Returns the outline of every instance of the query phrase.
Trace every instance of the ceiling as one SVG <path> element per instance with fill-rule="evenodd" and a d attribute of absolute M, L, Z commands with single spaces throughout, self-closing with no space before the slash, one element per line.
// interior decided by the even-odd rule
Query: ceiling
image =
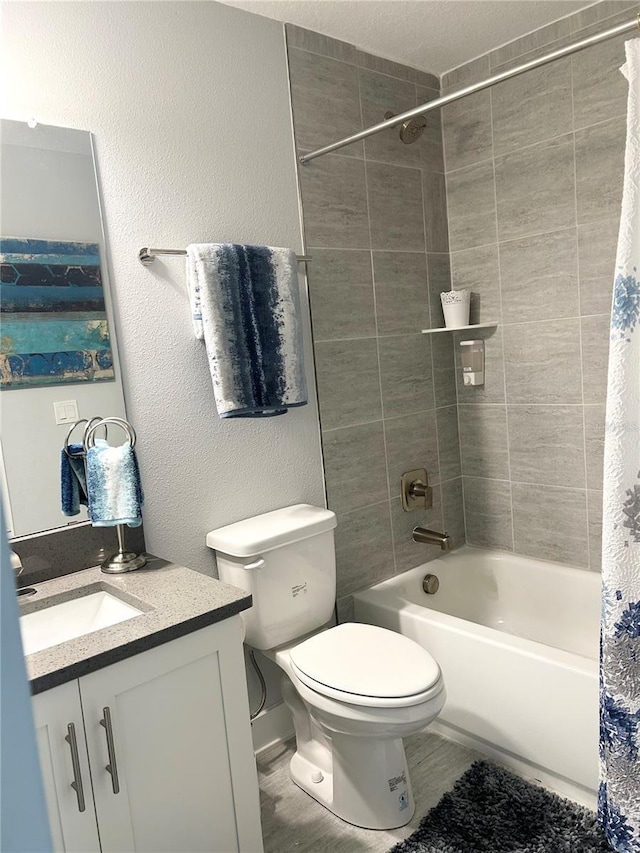
<path fill-rule="evenodd" d="M 555 20 L 593 3 L 588 0 L 221 0 L 226 3 L 260 15 L 295 24 L 353 44 L 368 52 L 440 75 L 488 51 Z"/>

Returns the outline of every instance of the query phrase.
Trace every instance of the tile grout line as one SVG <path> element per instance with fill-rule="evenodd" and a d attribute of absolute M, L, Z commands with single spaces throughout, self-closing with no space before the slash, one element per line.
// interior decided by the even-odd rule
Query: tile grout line
<path fill-rule="evenodd" d="M 501 333 L 501 344 L 503 375 L 503 386 L 505 406 L 506 449 L 507 453 L 507 465 L 509 476 L 509 498 L 511 517 L 512 549 L 516 553 L 515 516 L 513 502 L 512 472 L 510 446 L 509 419 L 506 375 L 507 371 L 505 351 L 505 335 Z M 498 210 L 495 149 L 494 144 L 493 93 L 490 89 L 489 95 L 490 125 L 491 129 L 493 178 L 495 213 L 496 236 L 498 244 L 498 289 L 500 304 L 501 323 L 504 315 L 503 308 L 502 277 L 501 266 L 500 242 L 499 240 L 500 234 Z"/>
<path fill-rule="evenodd" d="M 589 528 L 588 496 L 586 492 L 588 481 L 587 448 L 586 419 L 584 389 L 584 351 L 581 316 L 582 312 L 580 278 L 580 264 L 579 253 L 577 249 L 576 259 L 578 312 L 580 319 L 578 327 L 579 337 L 582 408 L 583 452 L 586 522 L 585 538 L 587 553 L 587 565 L 590 571 L 592 569 L 591 548 Z M 578 227 L 579 223 L 577 185 L 577 166 L 574 93 L 574 57 L 570 56 L 572 125 L 574 129 L 573 136 L 574 180 L 574 199 L 576 224 L 575 228 L 576 236 L 576 247 L 578 247 Z"/>

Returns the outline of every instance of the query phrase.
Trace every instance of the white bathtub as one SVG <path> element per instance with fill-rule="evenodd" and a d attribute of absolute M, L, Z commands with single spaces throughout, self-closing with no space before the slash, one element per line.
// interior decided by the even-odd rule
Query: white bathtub
<path fill-rule="evenodd" d="M 438 661 L 443 671 L 448 699 L 435 727 L 449 736 L 473 747 L 593 807 L 598 774 L 598 656 L 600 605 L 600 578 L 598 574 L 500 552 L 466 546 L 453 553 L 392 578 L 354 596 L 356 620 L 394 629 L 422 644 Z M 426 573 L 436 574 L 441 584 L 435 595 L 424 594 L 421 581 Z"/>

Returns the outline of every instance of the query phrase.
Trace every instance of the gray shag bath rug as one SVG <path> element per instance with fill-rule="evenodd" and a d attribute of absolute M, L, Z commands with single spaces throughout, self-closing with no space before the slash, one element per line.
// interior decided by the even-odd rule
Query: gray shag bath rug
<path fill-rule="evenodd" d="M 593 812 L 523 780 L 489 761 L 479 761 L 474 763 L 455 785 L 422 820 L 419 827 L 409 838 L 392 848 L 391 853 L 612 853 Z"/>

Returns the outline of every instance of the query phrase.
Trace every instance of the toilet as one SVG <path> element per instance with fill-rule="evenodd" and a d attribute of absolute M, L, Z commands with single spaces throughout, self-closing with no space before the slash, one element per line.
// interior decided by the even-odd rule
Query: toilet
<path fill-rule="evenodd" d="M 243 613 L 247 644 L 262 651 L 283 670 L 282 695 L 293 716 L 297 748 L 289 766 L 293 781 L 322 805 L 350 824 L 369 829 L 393 829 L 409 823 L 415 809 L 402 738 L 422 729 L 437 717 L 445 702 L 445 688 L 440 668 L 432 656 L 417 643 L 393 631 L 354 622 L 331 627 L 336 591 L 334 532 L 337 523 L 334 512 L 300 503 L 236 523 L 208 533 L 206 542 L 216 553 L 220 579 L 250 592 L 254 605 Z"/>

